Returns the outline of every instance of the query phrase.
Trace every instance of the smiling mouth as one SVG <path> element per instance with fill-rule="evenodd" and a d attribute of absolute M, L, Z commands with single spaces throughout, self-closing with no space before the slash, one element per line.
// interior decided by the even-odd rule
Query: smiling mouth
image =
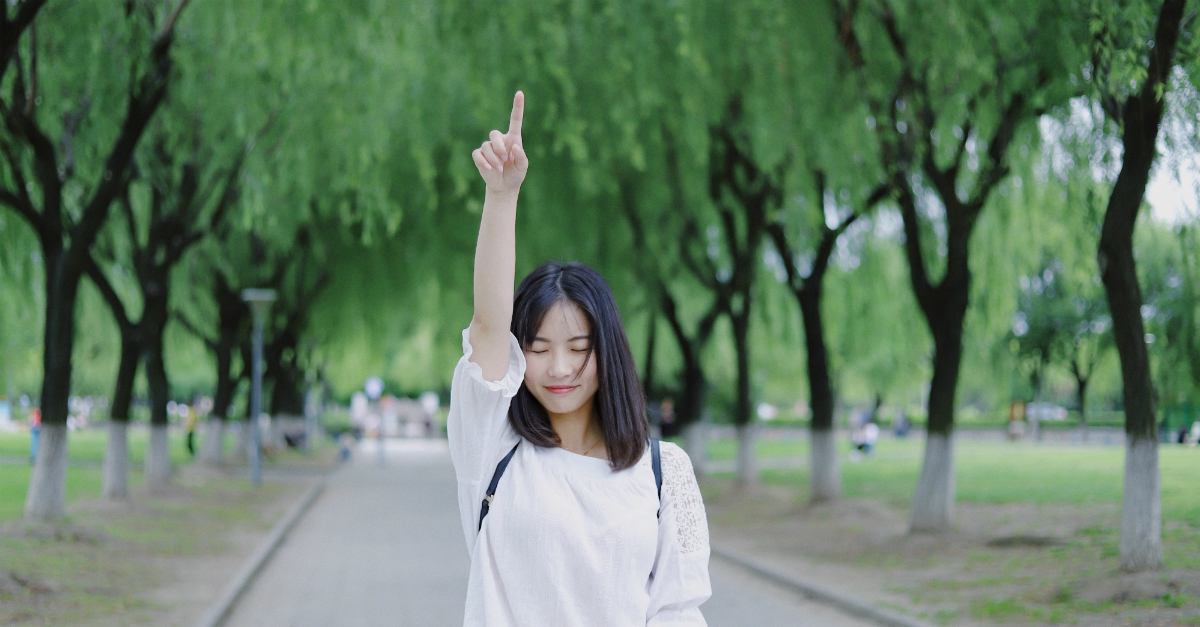
<path fill-rule="evenodd" d="M 565 394 L 571 392 L 579 386 L 546 386 L 546 389 L 552 393 L 557 394 Z"/>

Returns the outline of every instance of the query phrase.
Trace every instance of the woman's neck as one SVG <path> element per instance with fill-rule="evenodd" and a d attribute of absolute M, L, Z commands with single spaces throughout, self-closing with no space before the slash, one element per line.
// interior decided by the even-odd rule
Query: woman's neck
<path fill-rule="evenodd" d="M 590 449 L 593 454 L 603 447 L 595 445 L 603 439 L 602 434 L 593 419 L 592 403 L 586 403 L 575 411 L 563 414 L 548 413 L 552 428 L 558 437 L 562 448 L 568 451 L 580 454 L 584 454 Z"/>

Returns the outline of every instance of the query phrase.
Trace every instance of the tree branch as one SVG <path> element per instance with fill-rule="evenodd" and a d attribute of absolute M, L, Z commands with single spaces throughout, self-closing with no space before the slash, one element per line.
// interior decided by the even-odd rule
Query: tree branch
<path fill-rule="evenodd" d="M 1018 122 L 1026 117 L 1026 98 L 1024 92 L 1016 92 L 1002 112 L 1002 117 L 988 145 L 988 161 L 979 177 L 967 203 L 968 208 L 974 213 L 981 211 L 984 203 L 995 186 L 1008 175 L 1010 170 L 1006 157 L 1008 148 L 1014 138 Z M 1044 75 L 1040 77 L 1031 91 L 1045 85 L 1048 80 Z"/>
<path fill-rule="evenodd" d="M 784 266 L 789 288 L 794 292 L 798 292 L 803 288 L 804 280 L 799 276 L 794 261 L 794 254 L 789 245 L 781 221 L 772 221 L 766 225 L 766 230 L 773 242 Z"/>
<path fill-rule="evenodd" d="M 30 23 L 29 27 L 30 41 L 30 50 L 29 83 L 24 110 L 26 115 L 32 117 L 36 109 L 38 97 L 38 63 L 37 30 L 36 23 Z"/>
<path fill-rule="evenodd" d="M 0 200 L 10 206 L 29 222 L 41 239 L 46 236 L 41 216 L 36 210 L 28 193 L 28 184 L 22 171 L 20 162 L 13 150 L 11 144 L 6 140 L 0 140 L 0 149 L 9 165 L 15 184 L 14 190 L 3 190 Z"/>
<path fill-rule="evenodd" d="M 905 252 L 910 268 L 910 278 L 914 289 L 914 293 L 922 307 L 928 303 L 932 290 L 928 277 L 921 248 L 919 220 L 912 191 L 904 181 L 898 181 L 896 185 L 898 192 L 898 202 L 902 214 L 905 236 Z"/>
<path fill-rule="evenodd" d="M 8 17 L 8 10 L 11 3 L 6 3 L 0 12 L 0 81 L 2 81 L 5 74 L 17 49 L 20 38 L 24 32 L 33 22 L 39 11 L 45 4 L 47 0 L 23 0 L 17 5 L 17 10 L 11 21 Z"/>
<path fill-rule="evenodd" d="M 126 312 L 124 304 L 116 293 L 111 284 L 91 255 L 89 253 L 84 261 L 84 271 L 98 289 L 109 307 L 123 335 L 127 333 L 133 326 Z"/>
<path fill-rule="evenodd" d="M 186 330 L 202 341 L 210 351 L 215 352 L 219 349 L 218 341 L 212 339 L 204 333 L 185 316 L 181 310 L 175 309 L 171 309 L 170 317 L 177 321 Z"/>
<path fill-rule="evenodd" d="M 119 197 L 117 204 L 122 210 L 126 223 L 127 232 L 131 246 L 133 250 L 133 256 L 135 259 L 141 256 L 143 249 L 140 242 L 139 231 L 129 195 L 129 188 L 127 184 Z"/>
<path fill-rule="evenodd" d="M 137 86 L 129 98 L 126 115 L 119 134 L 106 160 L 102 178 L 92 196 L 85 205 L 83 216 L 71 233 L 71 255 L 76 261 L 91 244 L 107 216 L 109 206 L 118 193 L 124 174 L 132 159 L 133 153 L 151 118 L 165 97 L 171 70 L 173 65 L 169 53 L 177 20 L 189 0 L 180 0 L 158 33 L 151 50 L 151 67 L 140 79 Z"/>
<path fill-rule="evenodd" d="M 42 189 L 43 197 L 41 216 L 47 228 L 62 229 L 61 198 L 61 182 L 55 149 L 49 137 L 44 134 L 34 119 L 30 118 L 17 108 L 10 108 L 0 102 L 0 113 L 4 118 L 6 127 L 13 136 L 23 138 L 33 150 L 33 175 Z M 20 172 L 15 155 L 6 155 L 15 172 Z"/>

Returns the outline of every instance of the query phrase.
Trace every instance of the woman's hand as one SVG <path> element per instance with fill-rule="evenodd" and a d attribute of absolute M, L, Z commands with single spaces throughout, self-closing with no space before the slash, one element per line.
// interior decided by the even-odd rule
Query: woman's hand
<path fill-rule="evenodd" d="M 521 130 L 523 117 L 524 101 L 523 92 L 518 91 L 515 96 L 507 134 L 502 134 L 497 130 L 492 130 L 489 135 L 490 140 L 485 142 L 472 153 L 472 157 L 485 183 L 489 193 L 514 193 L 518 192 L 528 170 L 528 160 L 522 146 Z"/>

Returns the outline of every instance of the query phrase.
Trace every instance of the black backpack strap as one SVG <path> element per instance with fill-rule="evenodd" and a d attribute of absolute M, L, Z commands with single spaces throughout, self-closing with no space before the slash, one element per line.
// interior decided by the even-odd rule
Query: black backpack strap
<path fill-rule="evenodd" d="M 652 437 L 650 442 L 651 452 L 651 456 L 652 468 L 655 480 L 658 497 L 661 505 L 662 470 L 661 465 L 660 440 Z"/>
<path fill-rule="evenodd" d="M 486 492 L 485 497 L 482 502 L 482 508 L 477 531 L 481 530 L 483 519 L 487 516 L 492 501 L 496 492 L 498 483 L 506 468 L 517 449 L 519 445 L 520 441 L 518 441 L 504 458 L 498 463 Z"/>

